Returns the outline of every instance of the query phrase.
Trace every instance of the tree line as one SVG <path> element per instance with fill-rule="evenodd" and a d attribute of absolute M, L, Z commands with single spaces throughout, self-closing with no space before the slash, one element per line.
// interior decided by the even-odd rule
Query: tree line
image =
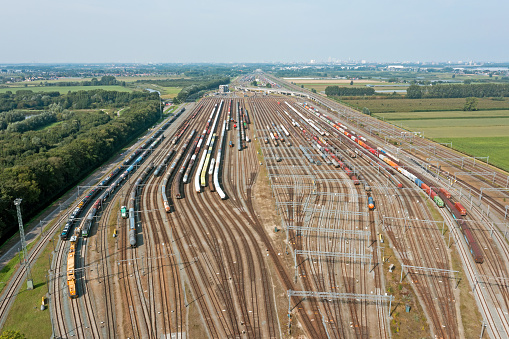
<path fill-rule="evenodd" d="M 147 98 L 147 93 L 139 91 L 129 92 L 106 91 L 101 89 L 96 90 L 71 92 L 62 95 L 58 92 L 35 92 L 31 90 L 18 90 L 14 93 L 10 91 L 0 94 L 0 112 L 10 111 L 17 109 L 33 109 L 42 110 L 46 109 L 52 104 L 58 104 L 64 109 L 91 109 L 103 107 L 122 107 L 133 100 L 143 98 Z M 152 98 L 158 99 L 158 94 L 153 92 Z"/>
<path fill-rule="evenodd" d="M 0 211 L 0 239 L 3 241 L 17 231 L 16 212 L 13 202 L 15 198 L 23 198 L 23 216 L 26 221 L 76 184 L 155 122 L 160 115 L 158 94 L 142 93 L 142 97 L 137 97 L 128 102 L 129 108 L 123 111 L 121 116 L 111 116 L 101 111 L 85 112 L 72 112 L 57 104 L 53 105 L 48 113 L 55 116 L 60 123 L 46 129 L 32 130 L 22 132 L 5 130 L 0 133 Z M 92 98 L 95 94 L 86 92 L 81 94 Z M 72 96 L 72 100 L 79 100 L 81 96 Z M 67 102 L 67 95 L 62 95 L 63 102 Z M 124 92 L 115 92 L 120 97 L 124 96 Z M 70 107 L 75 105 L 71 99 Z"/>
<path fill-rule="evenodd" d="M 490 83 L 488 84 L 440 84 L 429 86 L 421 86 L 414 84 L 408 87 L 406 97 L 411 99 L 426 98 L 457 98 L 480 97 L 478 98 L 487 97 L 509 97 L 509 84 L 500 84 Z"/>
<path fill-rule="evenodd" d="M 15 123 L 13 122 L 21 121 L 25 119 L 25 113 L 24 113 L 20 111 L 7 111 L 9 112 L 4 112 L 0 113 L 0 130 L 5 130 L 10 123 Z"/>
<path fill-rule="evenodd" d="M 376 92 L 375 91 L 373 87 L 347 87 L 331 86 L 327 86 L 325 90 L 325 94 L 328 96 L 364 96 L 364 95 L 368 96 L 372 95 Z"/>
<path fill-rule="evenodd" d="M 43 113 L 35 115 L 26 119 L 9 124 L 6 128 L 7 132 L 15 132 L 22 133 L 27 131 L 36 129 L 47 125 L 56 122 L 57 120 L 56 114 L 52 112 L 43 112 Z"/>
<path fill-rule="evenodd" d="M 54 83 L 45 82 L 41 82 L 41 85 L 48 87 L 55 86 L 109 86 L 111 85 L 126 86 L 126 82 L 117 80 L 114 76 L 102 76 L 100 80 L 94 77 L 89 82 L 88 80 L 78 81 L 52 82 Z"/>
<path fill-rule="evenodd" d="M 153 84 L 164 87 L 187 87 L 201 82 L 206 81 L 206 79 L 186 78 L 177 78 L 175 79 L 170 79 L 148 80 L 137 80 L 136 83 L 139 84 Z"/>

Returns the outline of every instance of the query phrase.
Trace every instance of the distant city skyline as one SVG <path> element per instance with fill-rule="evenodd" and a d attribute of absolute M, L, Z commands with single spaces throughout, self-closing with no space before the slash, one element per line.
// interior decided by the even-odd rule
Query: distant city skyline
<path fill-rule="evenodd" d="M 509 2 L 500 0 L 472 1 L 447 0 L 419 2 L 396 0 L 388 2 L 369 0 L 358 2 L 319 0 L 312 2 L 300 0 L 241 2 L 230 0 L 206 1 L 202 0 L 178 1 L 151 0 L 142 2 L 131 0 L 90 0 L 86 2 L 72 2 L 61 0 L 34 1 L 28 0 L 21 2 L 8 2 L 2 6 L 4 14 L 0 26 L 1 64 L 24 63 L 232 63 L 281 62 L 326 62 L 330 59 L 376 62 L 458 62 L 509 62 L 508 29 L 506 15 L 509 9 Z"/>

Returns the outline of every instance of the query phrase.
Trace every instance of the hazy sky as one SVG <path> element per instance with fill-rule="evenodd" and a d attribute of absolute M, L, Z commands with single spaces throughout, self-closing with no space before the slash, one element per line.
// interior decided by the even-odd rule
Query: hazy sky
<path fill-rule="evenodd" d="M 3 2 L 0 23 L 0 63 L 55 62 L 233 62 L 308 61 L 312 59 L 325 62 L 329 57 L 343 60 L 392 61 L 509 61 L 509 0 L 486 0 L 482 1 L 464 0 L 366 0 L 362 1 L 326 0 L 267 0 L 245 1 L 219 0 L 212 1 L 194 0 L 77 0 L 23 0 Z"/>

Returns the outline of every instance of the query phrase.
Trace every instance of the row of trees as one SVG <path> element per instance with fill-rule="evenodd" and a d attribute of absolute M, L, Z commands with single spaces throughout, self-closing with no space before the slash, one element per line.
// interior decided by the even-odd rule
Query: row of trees
<path fill-rule="evenodd" d="M 509 97 L 509 84 L 498 84 L 491 83 L 487 84 L 439 84 L 431 86 L 421 86 L 413 84 L 407 88 L 407 98 L 417 99 L 420 98 L 457 98 L 480 97 Z"/>
<path fill-rule="evenodd" d="M 190 86 L 194 84 L 200 83 L 204 81 L 207 81 L 209 79 L 183 78 L 178 78 L 174 79 L 170 79 L 150 80 L 137 80 L 136 83 L 139 84 L 153 84 L 164 87 L 186 87 Z"/>
<path fill-rule="evenodd" d="M 109 91 L 98 89 L 96 90 L 71 92 L 62 95 L 58 92 L 34 92 L 31 90 L 19 90 L 14 93 L 9 91 L 0 95 L 0 112 L 9 111 L 16 109 L 35 109 L 42 110 L 46 109 L 53 103 L 58 104 L 64 109 L 92 109 L 106 106 L 113 107 L 122 107 L 133 100 L 149 98 L 155 99 L 159 98 L 157 93 L 153 93 L 147 96 L 147 93 L 138 91 L 132 92 L 125 92 Z"/>
<path fill-rule="evenodd" d="M 328 96 L 370 96 L 374 94 L 375 92 L 374 88 L 370 87 L 347 87 L 331 86 L 327 86 L 325 90 L 325 94 Z"/>
<path fill-rule="evenodd" d="M 54 148 L 64 146 L 71 142 L 81 134 L 97 126 L 103 125 L 109 122 L 112 118 L 107 114 L 101 111 L 85 112 L 73 112 L 66 110 L 59 113 L 54 113 L 60 123 L 52 126 L 46 129 L 28 131 L 21 133 L 17 132 L 11 133 L 7 131 L 0 133 L 0 144 L 3 146 L 0 150 L 0 168 L 4 168 L 22 164 L 29 163 L 32 155 L 49 151 Z"/>
<path fill-rule="evenodd" d="M 13 202 L 14 198 L 22 198 L 24 207 L 23 216 L 27 219 L 31 218 L 42 208 L 48 205 L 55 199 L 76 184 L 134 138 L 144 131 L 159 118 L 159 100 L 146 93 L 145 100 L 135 99 L 128 103 L 130 108 L 123 111 L 121 117 L 112 117 L 102 111 L 92 112 L 71 112 L 65 109 L 58 113 L 52 112 L 61 123 L 46 129 L 21 133 L 4 131 L 0 135 L 1 152 L 0 161 L 0 234 L 0 239 L 4 240 L 16 231 L 16 214 Z M 52 106 L 55 111 L 62 107 Z"/>
<path fill-rule="evenodd" d="M 81 81 L 51 82 L 53 83 L 45 82 L 41 82 L 41 85 L 50 87 L 53 86 L 102 86 L 113 85 L 126 86 L 126 82 L 117 80 L 114 76 L 102 76 L 100 80 L 96 78 L 92 78 L 90 81 L 86 80 Z"/>
<path fill-rule="evenodd" d="M 10 123 L 15 123 L 13 122 L 21 121 L 25 119 L 25 113 L 18 111 L 7 111 L 9 112 L 4 112 L 0 113 L 0 130 L 5 130 Z"/>
<path fill-rule="evenodd" d="M 49 124 L 56 122 L 57 120 L 56 114 L 52 112 L 44 112 L 31 117 L 27 119 L 9 124 L 6 128 L 7 132 L 16 132 L 20 133 L 40 128 Z"/>

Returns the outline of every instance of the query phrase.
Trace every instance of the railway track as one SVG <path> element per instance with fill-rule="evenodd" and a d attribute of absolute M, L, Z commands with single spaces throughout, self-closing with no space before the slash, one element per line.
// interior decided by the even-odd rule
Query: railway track
<path fill-rule="evenodd" d="M 363 124 L 370 128 L 376 128 L 382 125 L 399 133 L 399 129 L 394 128 L 393 126 L 389 126 L 380 122 L 374 122 L 372 125 L 367 119 L 363 119 L 359 113 L 353 112 L 349 109 L 341 108 L 342 114 L 349 118 L 357 118 L 362 119 Z M 486 306 L 487 302 L 481 292 L 478 297 L 478 302 L 482 309 L 485 318 L 488 317 L 486 321 L 490 324 L 492 333 L 496 333 L 502 330 L 501 326 L 496 326 L 491 314 Z M 497 172 L 496 179 L 490 183 L 486 180 L 483 182 L 489 187 L 506 187 L 508 179 L 505 175 L 501 175 Z M 467 271 L 471 286 L 477 284 L 477 279 L 475 278 L 477 275 L 475 268 L 471 267 L 467 262 L 469 258 L 467 258 L 463 255 L 462 257 L 463 261 L 463 265 L 467 267 Z M 497 237 L 496 245 L 500 247 L 499 251 L 505 252 L 505 242 L 500 238 L 502 238 L 498 232 L 494 232 L 481 226 L 479 227 L 480 231 L 486 233 L 490 231 L 494 234 L 496 239 Z M 452 157 L 457 156 L 457 152 L 446 149 L 442 147 L 438 147 L 439 150 L 445 152 L 440 154 L 443 157 Z M 500 203 L 496 207 L 495 199 L 491 199 L 487 204 L 498 211 L 499 218 L 505 211 L 502 210 Z M 467 169 L 479 171 L 482 170 L 494 170 L 487 165 L 478 163 L 478 167 L 472 167 Z M 423 147 L 432 145 L 429 141 L 421 139 L 412 140 L 412 141 Z M 426 152 L 425 149 L 421 148 L 419 151 L 425 156 L 423 158 L 436 155 L 430 151 Z M 500 259 L 500 254 L 496 254 L 497 251 L 493 251 L 492 254 L 488 254 L 489 257 L 496 261 Z M 472 185 L 465 185 L 468 190 L 473 190 L 477 193 L 480 193 L 478 188 L 476 192 L 476 187 Z M 338 107 L 340 106 L 335 103 L 333 103 L 326 99 L 322 100 L 327 102 Z M 501 306 L 503 309 L 507 309 L 504 300 Z M 494 302 L 495 304 L 500 303 L 494 299 L 490 301 L 490 303 Z M 449 160 L 449 165 L 455 165 L 457 169 L 459 164 L 451 164 Z M 501 193 L 496 196 L 505 195 Z M 505 326 L 504 321 L 502 321 L 502 325 Z M 501 316 L 502 320 L 505 317 Z M 504 328 L 503 331 L 507 331 Z"/>
<path fill-rule="evenodd" d="M 393 225 L 385 230 L 401 262 L 406 265 L 450 269 L 446 242 L 439 229 L 415 220 L 429 220 L 433 217 L 419 192 L 404 190 L 395 196 L 384 191 L 389 184 L 365 156 L 351 159 L 350 144 L 337 136 L 329 126 L 318 120 L 315 125 L 330 134 L 329 142 L 351 165 L 362 169 L 362 185 L 357 185 L 340 169 L 327 165 L 311 146 L 313 129 L 307 126 L 307 134 L 292 125 L 290 116 L 299 119 L 294 113 L 285 114 L 276 100 L 286 100 L 305 116 L 313 117 L 292 99 L 254 98 L 226 99 L 215 130 L 208 131 L 219 135 L 226 113 L 226 103 L 232 99 L 232 117 L 236 116 L 237 107 L 249 111 L 251 122 L 244 130 L 246 137 L 261 144 L 277 201 L 288 201 L 292 204 L 275 206 L 285 226 L 321 227 L 352 232 L 363 230 L 371 232 L 368 240 L 359 236 L 317 235 L 315 231 L 289 232 L 290 244 L 275 244 L 261 220 L 254 196 L 260 175 L 255 143 L 244 140 L 241 149 L 225 146 L 230 143 L 238 144 L 237 130 L 229 130 L 221 150 L 225 153 L 220 182 L 229 199 L 223 200 L 206 185 L 198 194 L 193 185 L 185 184 L 175 170 L 167 185 L 166 193 L 171 199 L 171 213 L 165 213 L 160 190 L 163 176 L 149 176 L 138 193 L 136 204 L 138 228 L 138 247 L 131 248 L 126 223 L 121 219 L 116 251 L 108 244 L 109 218 L 116 213 L 115 202 L 128 206 L 133 183 L 152 161 L 157 167 L 172 146 L 178 153 L 183 141 L 173 147 L 168 133 L 164 143 L 134 173 L 127 184 L 103 208 L 97 231 L 91 238 L 79 240 L 78 288 L 81 298 L 71 300 L 66 296 L 65 261 L 68 243 L 59 241 L 55 255 L 54 282 L 51 289 L 56 334 L 61 336 L 155 338 L 166 335 L 201 335 L 211 337 L 249 337 L 280 338 L 287 319 L 293 327 L 297 318 L 306 336 L 315 337 L 350 338 L 367 337 L 390 338 L 391 334 L 389 320 L 390 312 L 385 305 L 373 303 L 291 298 L 291 318 L 280 318 L 284 306 L 277 305 L 271 269 L 276 270 L 282 289 L 380 295 L 386 292 L 379 244 L 376 236 L 381 226 L 380 215 L 406 218 L 413 221 L 410 229 Z M 432 335 L 443 338 L 459 338 L 459 317 L 454 304 L 454 281 L 434 275 L 423 275 L 409 272 L 408 277 L 426 313 Z M 472 215 L 475 234 L 486 253 L 485 263 L 481 266 L 468 262 L 468 250 L 457 244 L 469 276 L 507 276 L 507 263 L 499 257 L 509 255 L 509 250 L 501 234 L 490 235 L 483 223 L 489 219 L 475 210 Z M 490 326 L 506 330 L 509 326 L 503 311 L 509 309 L 509 291 L 502 285 L 487 283 L 474 294 Z M 323 253 L 353 253 L 365 255 L 375 266 L 349 259 L 298 256 L 297 279 L 293 281 L 293 272 L 284 261 L 291 255 L 285 253 L 288 245 L 292 251 L 311 251 Z M 207 98 L 202 101 L 203 109 L 193 120 L 191 111 L 182 119 L 190 123 L 183 139 L 193 130 L 197 131 L 190 144 L 198 139 L 215 105 L 219 105 L 221 98 Z M 369 182 L 377 205 L 376 212 L 368 212 L 365 186 Z M 270 133 L 286 129 L 291 133 L 285 142 L 271 139 Z M 305 147 L 315 162 L 310 164 L 298 146 Z M 189 148 L 183 154 L 179 167 L 195 148 Z M 500 214 L 502 205 L 492 201 L 494 213 Z M 0 304 L 0 317 L 9 300 L 4 297 Z M 396 172 L 396 177 L 407 187 L 412 185 Z M 189 171 L 193 179 L 198 167 L 196 163 Z M 207 147 L 202 147 L 196 158 L 207 152 Z M 493 185 L 502 185 L 498 175 Z M 462 237 L 452 228 L 458 242 Z M 101 295 L 91 294 L 92 290 L 101 291 Z M 217 142 L 211 157 L 217 153 Z M 263 144 L 266 137 L 271 145 Z M 493 318 L 501 319 L 499 326 Z"/>

